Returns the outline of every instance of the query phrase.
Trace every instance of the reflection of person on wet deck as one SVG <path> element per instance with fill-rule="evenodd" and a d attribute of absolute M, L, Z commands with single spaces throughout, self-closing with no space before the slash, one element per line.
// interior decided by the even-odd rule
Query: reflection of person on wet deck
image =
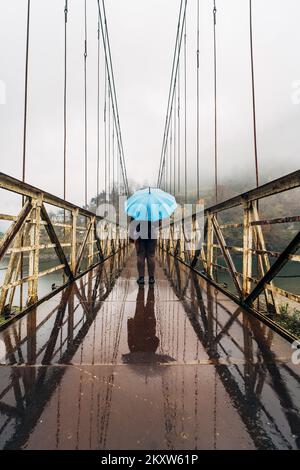
<path fill-rule="evenodd" d="M 155 353 L 159 344 L 159 340 L 156 334 L 156 320 L 154 310 L 154 288 L 149 288 L 146 305 L 144 305 L 144 288 L 139 288 L 137 297 L 135 314 L 134 318 L 129 318 L 127 323 L 128 331 L 128 345 L 131 353 L 138 352 L 146 352 Z"/>

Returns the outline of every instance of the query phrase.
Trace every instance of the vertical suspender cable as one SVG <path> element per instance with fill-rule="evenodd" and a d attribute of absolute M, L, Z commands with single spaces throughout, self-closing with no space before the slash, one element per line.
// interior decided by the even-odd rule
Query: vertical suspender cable
<path fill-rule="evenodd" d="M 110 44 L 108 32 L 105 4 L 104 0 L 102 0 L 103 13 L 104 17 L 104 23 L 107 46 L 108 52 L 107 56 L 105 47 L 105 53 L 107 62 L 107 66 L 110 71 L 110 75 L 108 75 L 109 83 L 110 90 L 112 95 L 112 105 L 113 115 L 116 126 L 118 145 L 120 146 L 121 166 L 124 181 L 125 193 L 128 194 L 129 192 L 127 173 L 125 162 L 124 151 L 120 123 L 117 98 L 115 84 Z"/>
<path fill-rule="evenodd" d="M 97 0 L 99 15 L 101 31 L 103 42 L 105 58 L 105 62 L 107 73 L 108 86 L 112 95 L 112 102 L 113 118 L 114 118 L 116 134 L 119 152 L 120 163 L 121 167 L 124 184 L 125 192 L 127 194 L 129 193 L 128 182 L 125 162 L 124 153 L 120 123 L 119 116 L 114 77 L 110 45 L 108 32 L 107 25 L 107 21 L 106 17 L 104 0 L 102 0 L 102 7 L 103 11 L 104 21 L 102 19 L 102 15 L 100 5 L 100 0 Z"/>
<path fill-rule="evenodd" d="M 110 169 L 111 157 L 111 96 L 110 87 L 108 87 L 108 199 L 110 202 L 111 184 L 111 173 Z"/>
<path fill-rule="evenodd" d="M 26 172 L 26 150 L 27 128 L 27 117 L 28 95 L 28 75 L 29 53 L 29 41 L 30 35 L 29 37 L 30 29 L 30 0 L 28 0 L 27 5 L 27 16 L 26 39 L 26 44 L 25 67 L 25 72 L 24 95 L 24 109 L 23 132 L 23 143 L 22 166 L 22 181 L 25 182 Z M 23 285 L 21 282 L 20 287 L 20 310 L 23 306 Z M 24 278 L 23 277 L 23 253 L 21 253 L 20 270 L 20 279 Z M 22 196 L 22 207 L 24 204 L 24 196 Z M 23 236 L 21 240 L 21 245 L 23 245 Z"/>
<path fill-rule="evenodd" d="M 68 0 L 65 0 L 64 13 L 64 75 L 63 108 L 63 168 L 63 197 L 66 201 L 66 190 L 67 168 L 67 30 L 68 8 Z M 63 224 L 66 225 L 66 212 L 64 209 L 63 214 Z M 63 231 L 64 235 L 64 241 L 66 241 L 66 230 L 65 226 Z M 65 282 L 65 275 L 63 272 L 63 282 Z"/>
<path fill-rule="evenodd" d="M 184 104 L 185 102 L 184 109 L 184 186 L 185 204 L 187 201 L 187 38 L 186 23 L 186 19 L 185 17 L 184 44 Z"/>
<path fill-rule="evenodd" d="M 67 30 L 68 8 L 68 0 L 65 0 L 64 15 L 64 20 L 65 18 L 64 25 L 64 104 L 63 102 L 64 110 L 64 133 L 63 154 L 64 161 L 63 168 L 63 198 L 66 199 L 66 168 L 67 146 Z"/>
<path fill-rule="evenodd" d="M 215 188 L 215 202 L 218 203 L 218 159 L 217 136 L 217 59 L 216 36 L 216 23 L 217 15 L 216 0 L 214 0 L 213 15 L 213 20 L 214 26 L 213 30 L 214 44 L 214 154 Z"/>
<path fill-rule="evenodd" d="M 23 147 L 22 170 L 22 181 L 25 182 L 26 172 L 26 149 L 27 127 L 27 116 L 28 94 L 28 74 L 29 52 L 29 43 L 30 21 L 30 0 L 28 0 L 27 5 L 27 19 L 26 42 L 26 47 L 25 70 L 25 74 L 24 97 L 24 110 L 23 133 Z"/>
<path fill-rule="evenodd" d="M 120 156 L 118 150 L 118 146 L 117 149 L 117 191 L 119 196 L 121 194 L 120 181 L 120 161 L 119 163 Z"/>
<path fill-rule="evenodd" d="M 165 163 L 165 191 L 168 191 L 168 158 L 167 156 Z M 167 149 L 166 152 L 168 151 Z"/>
<path fill-rule="evenodd" d="M 172 144 L 171 140 L 172 132 L 172 126 L 170 129 L 170 135 L 167 142 L 167 146 L 169 146 L 169 191 L 171 194 L 172 190 L 172 154 Z"/>
<path fill-rule="evenodd" d="M 99 20 L 98 18 L 97 40 L 97 173 L 96 177 L 97 179 L 97 190 L 96 188 L 97 194 L 97 208 L 99 205 L 99 195 L 100 189 L 99 185 L 100 171 L 100 25 Z"/>
<path fill-rule="evenodd" d="M 105 201 L 107 201 L 107 72 L 105 68 L 105 74 L 104 93 L 104 146 L 105 166 L 104 170 L 105 178 Z"/>
<path fill-rule="evenodd" d="M 178 90 L 177 94 L 178 100 L 178 113 L 177 117 L 178 123 L 178 149 L 177 158 L 178 164 L 177 162 L 178 179 L 177 183 L 178 187 L 177 188 L 178 194 L 180 194 L 181 186 L 181 164 L 181 147 L 181 134 L 180 136 L 181 131 L 180 112 L 180 105 L 181 107 L 180 98 L 180 64 L 179 62 L 178 71 Z"/>
<path fill-rule="evenodd" d="M 253 127 L 253 135 L 254 153 L 255 175 L 256 187 L 260 186 L 259 185 L 259 174 L 258 161 L 257 138 L 256 108 L 255 82 L 254 67 L 253 39 L 252 10 L 252 0 L 249 0 L 249 19 L 250 41 L 250 47 L 251 69 L 251 78 L 252 100 Z M 258 278 L 262 273 L 260 271 L 259 259 L 259 255 L 257 253 L 256 258 L 256 274 Z M 256 250 L 260 249 L 259 248 L 259 244 L 256 236 L 255 245 Z M 257 307 L 259 310 L 259 304 L 260 300 L 258 297 L 257 302 Z M 256 204 L 257 211 L 258 209 L 259 201 L 257 201 Z"/>
<path fill-rule="evenodd" d="M 217 11 L 216 4 L 216 0 L 214 0 L 213 15 L 213 20 L 214 26 L 213 30 L 214 42 L 214 154 L 215 188 L 215 203 L 218 204 L 218 157 L 217 134 L 217 77 L 217 56 L 216 33 Z M 218 263 L 218 254 L 216 251 L 215 256 L 216 260 L 214 262 Z M 218 281 L 218 269 L 216 272 L 216 278 Z"/>
<path fill-rule="evenodd" d="M 174 102 L 173 106 L 174 118 L 174 153 L 173 157 L 174 161 L 173 166 L 173 193 L 175 196 L 176 192 L 176 134 L 177 130 L 176 117 L 177 113 L 176 104 L 176 100 L 177 100 L 176 96 L 177 86 L 176 88 L 177 78 L 177 74 L 175 78 L 174 93 Z"/>
<path fill-rule="evenodd" d="M 170 190 L 171 194 L 173 190 L 173 185 L 172 181 L 173 177 L 173 122 L 172 115 L 171 113 L 170 128 Z"/>
<path fill-rule="evenodd" d="M 169 168 L 168 153 L 168 147 L 167 145 L 166 154 L 165 171 L 165 190 L 168 191 L 168 182 L 169 184 L 168 177 Z"/>
<path fill-rule="evenodd" d="M 113 125 L 112 132 L 112 189 L 113 201 L 113 205 L 115 202 L 115 129 L 114 122 L 112 122 L 112 127 Z"/>
<path fill-rule="evenodd" d="M 84 51 L 84 136 L 85 158 L 85 168 L 84 172 L 85 178 L 85 205 L 87 208 L 88 195 L 87 190 L 88 192 L 87 184 L 88 186 L 88 176 L 87 153 L 87 4 L 86 0 L 85 0 L 84 5 L 84 14 L 85 28 Z"/>
<path fill-rule="evenodd" d="M 176 40 L 173 61 L 171 78 L 169 92 L 168 102 L 165 125 L 164 131 L 162 148 L 159 169 L 157 183 L 158 188 L 160 185 L 165 158 L 166 147 L 168 139 L 170 125 L 172 117 L 172 113 L 174 101 L 174 97 L 176 85 L 176 80 L 179 62 L 180 53 L 182 41 L 185 20 L 186 14 L 187 0 L 182 0 L 180 5 L 180 9 L 178 23 Z"/>
<path fill-rule="evenodd" d="M 158 179 L 157 185 L 159 188 L 160 177 L 161 179 L 161 173 L 163 165 L 163 158 L 164 146 L 168 140 L 168 131 L 169 133 L 168 124 L 168 118 L 172 111 L 172 102 L 171 98 L 172 94 L 172 85 L 174 78 L 174 74 L 176 61 L 176 57 L 179 41 L 179 37 L 181 17 L 182 14 L 183 0 L 181 0 L 178 20 L 176 40 L 175 43 L 175 47 L 172 66 L 172 70 L 169 91 L 167 109 L 165 125 L 163 138 L 162 151 L 160 163 Z"/>
<path fill-rule="evenodd" d="M 253 122 L 253 127 L 254 147 L 255 169 L 256 182 L 256 186 L 259 186 L 259 176 L 258 163 L 257 140 L 257 136 L 256 113 L 256 109 L 255 88 L 254 65 L 253 43 L 253 39 L 252 16 L 252 0 L 249 0 L 249 7 L 250 29 L 250 44 L 251 66 L 251 72 L 252 94 L 252 100 Z"/>
<path fill-rule="evenodd" d="M 199 11 L 200 7 L 199 4 L 199 0 L 197 0 L 197 50 L 196 54 L 197 66 L 196 64 L 197 70 L 197 133 L 196 131 L 197 139 L 197 200 L 199 199 L 200 195 L 200 134 L 199 136 L 200 131 L 199 100 L 199 86 L 200 82 L 199 63 Z"/>

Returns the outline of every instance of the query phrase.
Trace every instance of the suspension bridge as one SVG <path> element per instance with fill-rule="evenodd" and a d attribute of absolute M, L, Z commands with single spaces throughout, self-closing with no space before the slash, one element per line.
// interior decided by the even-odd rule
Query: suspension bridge
<path fill-rule="evenodd" d="M 96 210 L 100 204 L 109 203 L 117 208 L 119 197 L 130 195 L 126 165 L 105 2 L 97 0 L 97 36 L 97 154 L 95 174 L 97 193 L 89 201 L 88 146 L 89 138 L 87 74 L 89 56 L 87 4 L 84 0 L 84 41 L 82 55 L 84 82 L 84 130 L 83 175 L 84 199 L 81 206 L 68 201 L 68 193 L 73 181 L 68 176 L 68 49 L 69 2 L 65 0 L 62 14 L 64 19 L 63 170 L 63 194 L 59 196 L 27 183 L 27 125 L 30 102 L 28 83 L 30 76 L 30 32 L 32 5 L 27 1 L 24 85 L 23 145 L 21 158 L 22 178 L 0 173 L 3 211 L 9 198 L 14 198 L 15 214 L 1 212 L 0 220 L 5 228 L 0 241 L 1 280 L 0 303 L 0 448 L 8 449 L 300 449 L 300 377 L 297 351 L 299 332 L 300 287 L 294 281 L 299 275 L 300 215 L 290 208 L 289 201 L 299 195 L 300 170 L 261 184 L 257 138 L 255 80 L 251 0 L 249 4 L 249 28 L 253 130 L 253 169 L 256 185 L 250 190 L 226 199 L 220 197 L 218 174 L 218 1 L 212 0 L 211 18 L 213 35 L 214 119 L 214 185 L 212 202 L 203 208 L 204 232 L 201 247 L 190 250 L 183 219 L 174 220 L 160 231 L 157 255 L 158 262 L 155 286 L 139 287 L 136 282 L 135 254 L 120 216 L 113 221 Z M 178 19 L 157 185 L 175 196 L 179 204 L 201 202 L 200 167 L 200 98 L 199 23 L 200 1 L 197 2 L 196 31 L 196 188 L 192 202 L 187 164 L 187 37 L 189 33 L 186 18 L 189 1 L 180 0 Z M 283 200 L 285 211 L 266 218 L 266 207 Z M 189 217 L 192 234 L 199 233 L 197 213 L 193 212 Z M 288 241 L 279 237 L 284 233 L 289 235 Z M 102 140 L 99 129 L 102 125 L 104 132 Z"/>

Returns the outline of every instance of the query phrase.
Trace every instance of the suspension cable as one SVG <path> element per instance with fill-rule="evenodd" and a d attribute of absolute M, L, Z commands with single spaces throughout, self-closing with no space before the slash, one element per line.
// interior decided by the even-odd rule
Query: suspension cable
<path fill-rule="evenodd" d="M 197 66 L 197 100 L 196 98 L 197 104 L 197 129 L 196 133 L 197 137 L 197 200 L 199 200 L 200 194 L 200 137 L 200 133 L 199 128 L 200 130 L 199 101 L 199 91 L 200 83 L 199 62 L 199 12 L 200 8 L 199 4 L 199 0 L 197 0 L 197 50 L 196 55 L 197 63 L 196 68 Z"/>
<path fill-rule="evenodd" d="M 84 20 L 85 24 L 84 35 L 84 162 L 85 160 L 84 169 L 84 175 L 85 197 L 85 207 L 87 207 L 88 197 L 88 166 L 87 159 L 88 161 L 87 148 L 87 1 L 85 0 L 84 5 Z"/>
<path fill-rule="evenodd" d="M 177 74 L 175 80 L 174 100 L 174 106 L 173 110 L 174 118 L 174 144 L 174 149 L 173 160 L 174 158 L 173 165 L 173 194 L 177 193 L 176 192 L 176 141 L 177 125 L 176 118 L 177 112 L 176 105 L 177 97 L 176 99 L 177 83 Z"/>
<path fill-rule="evenodd" d="M 115 202 L 115 130 L 114 121 L 112 124 L 113 128 L 112 126 L 112 189 L 113 205 Z"/>
<path fill-rule="evenodd" d="M 110 201 L 111 189 L 111 94 L 109 86 L 108 88 L 108 201 Z"/>
<path fill-rule="evenodd" d="M 105 201 L 107 201 L 107 71 L 105 68 L 105 72 L 104 93 L 104 148 L 105 166 L 104 170 L 105 169 L 104 173 L 105 175 Z"/>
<path fill-rule="evenodd" d="M 185 203 L 187 203 L 187 35 L 186 20 L 185 18 L 184 40 L 184 104 L 184 158 L 184 185 Z"/>
<path fill-rule="evenodd" d="M 160 185 L 162 169 L 164 164 L 166 147 L 167 143 L 169 130 L 172 117 L 173 108 L 174 102 L 174 96 L 176 84 L 176 79 L 179 61 L 184 25 L 185 21 L 186 13 L 187 0 L 182 0 L 180 8 L 175 46 L 170 84 L 167 110 L 163 141 L 160 164 L 159 172 L 158 181 L 157 185 Z M 184 2 L 184 8 L 182 11 L 183 4 Z"/>
<path fill-rule="evenodd" d="M 27 119 L 28 97 L 28 76 L 29 54 L 29 43 L 30 35 L 29 37 L 30 29 L 30 0 L 28 0 L 27 5 L 27 17 L 26 40 L 26 46 L 25 69 L 25 73 L 24 96 L 24 110 L 23 133 L 23 146 L 22 169 L 22 181 L 25 182 L 26 172 L 26 150 L 27 128 Z"/>
<path fill-rule="evenodd" d="M 29 50 L 30 28 L 30 0 L 28 0 L 27 5 L 27 15 L 26 38 L 25 66 L 24 94 L 24 104 L 23 127 L 23 140 L 22 163 L 22 181 L 25 182 L 26 172 L 26 153 L 27 131 L 27 119 L 28 97 L 28 77 L 29 55 Z M 23 252 L 21 252 L 20 259 L 20 279 L 23 279 L 23 265 L 24 257 Z M 23 282 L 20 285 L 20 308 L 22 311 L 23 305 Z M 23 245 L 24 238 L 22 234 L 21 239 L 21 248 Z M 24 196 L 22 196 L 22 208 L 24 204 Z"/>
<path fill-rule="evenodd" d="M 213 31 L 214 53 L 214 156 L 215 178 L 215 203 L 219 202 L 218 201 L 218 159 L 217 136 L 217 58 L 216 35 L 216 27 L 217 15 L 216 0 L 213 0 L 214 5 L 213 8 Z"/>
<path fill-rule="evenodd" d="M 107 21 L 104 0 L 102 0 L 103 20 L 100 5 L 100 0 L 97 0 L 100 22 L 101 30 L 103 41 L 105 57 L 105 62 L 107 70 L 108 82 L 109 87 L 112 94 L 112 104 L 113 116 L 115 124 L 116 130 L 116 135 L 118 144 L 120 161 L 125 191 L 126 195 L 129 192 L 127 174 L 125 162 L 124 151 L 120 123 L 118 107 L 115 84 L 113 68 L 112 61 L 110 44 L 107 25 Z"/>
<path fill-rule="evenodd" d="M 100 186 L 99 182 L 100 174 L 100 26 L 99 21 L 98 19 L 97 38 L 97 170 L 96 168 L 97 173 L 96 177 L 97 195 L 96 202 L 97 200 L 97 208 L 99 205 L 99 198 Z"/>
<path fill-rule="evenodd" d="M 172 143 L 171 139 L 172 135 L 172 124 L 171 127 L 170 134 L 168 138 L 167 146 L 169 149 L 169 191 L 171 194 L 172 190 L 171 184 L 172 178 Z"/>
<path fill-rule="evenodd" d="M 186 14 L 187 0 L 182 0 L 180 5 L 180 9 L 178 23 L 174 54 L 173 59 L 173 64 L 170 85 L 169 91 L 169 95 L 166 119 L 163 140 L 161 155 L 157 184 L 158 188 L 160 185 L 162 174 L 162 170 L 164 165 L 166 145 L 167 141 L 167 137 L 169 132 L 170 122 L 173 108 L 175 88 L 176 86 L 176 78 L 178 69 L 183 33 Z"/>
<path fill-rule="evenodd" d="M 64 107 L 63 114 L 64 114 L 63 121 L 64 123 L 63 152 L 63 198 L 66 199 L 66 169 L 67 147 L 67 31 L 68 9 L 68 0 L 65 0 L 64 13 L 64 88 L 63 109 Z"/>
<path fill-rule="evenodd" d="M 164 146 L 164 141 L 167 140 L 166 128 L 167 126 L 168 116 L 171 111 L 170 107 L 171 105 L 171 98 L 172 86 L 175 68 L 176 61 L 176 57 L 178 46 L 179 35 L 180 27 L 181 16 L 182 12 L 183 0 L 181 0 L 179 14 L 177 26 L 177 32 L 176 36 L 174 53 L 173 58 L 171 77 L 169 89 L 169 91 L 167 109 L 165 125 L 164 133 L 163 138 L 163 144 Z M 162 170 L 163 162 L 162 163 L 162 158 L 161 156 L 159 172 L 159 177 Z M 158 185 L 159 187 L 159 182 Z"/>
<path fill-rule="evenodd" d="M 181 186 L 181 122 L 180 117 L 181 107 L 180 86 L 181 88 L 180 77 L 180 64 L 179 62 L 178 71 L 178 81 L 177 79 L 178 87 L 177 95 L 178 101 L 177 117 L 178 127 L 178 144 L 177 159 L 178 179 L 177 186 L 178 184 L 178 194 L 180 194 Z"/>
<path fill-rule="evenodd" d="M 172 193 L 173 188 L 172 188 L 173 170 L 173 165 L 174 161 L 173 156 L 173 119 L 171 119 L 170 124 L 170 192 Z M 172 115 L 171 116 L 172 118 Z"/>
<path fill-rule="evenodd" d="M 256 112 L 255 84 L 254 67 L 253 39 L 252 15 L 252 0 L 249 0 L 249 8 L 250 30 L 250 46 L 251 68 L 251 73 L 252 95 L 252 102 L 253 124 L 254 151 L 255 169 L 256 185 L 258 188 L 259 184 L 259 176 L 258 161 L 257 138 Z"/>

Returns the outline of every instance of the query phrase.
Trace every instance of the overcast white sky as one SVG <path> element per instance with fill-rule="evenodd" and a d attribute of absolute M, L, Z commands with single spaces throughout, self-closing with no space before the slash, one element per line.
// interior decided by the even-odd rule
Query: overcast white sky
<path fill-rule="evenodd" d="M 128 176 L 142 184 L 147 180 L 151 183 L 156 181 L 159 163 L 179 5 L 180 0 L 106 0 L 108 20 Z M 292 103 L 293 83 L 300 79 L 300 27 L 300 0 L 253 0 L 254 46 L 256 73 L 258 139 L 259 162 L 263 181 L 298 169 L 300 156 L 300 106 Z M 37 186 L 61 196 L 63 189 L 63 60 L 64 0 L 32 0 L 29 70 L 27 181 Z M 217 0 L 218 16 L 217 28 L 218 54 L 218 117 L 219 175 L 221 184 L 230 174 L 233 179 L 247 175 L 248 187 L 254 186 L 250 73 L 248 0 Z M 0 141 L 1 171 L 17 177 L 21 177 L 26 10 L 27 0 L 0 0 L 0 79 L 6 86 L 6 103 L 0 105 Z M 83 178 L 84 139 L 83 88 L 83 0 L 69 0 L 68 51 L 68 199 L 81 205 L 84 199 Z M 201 185 L 211 185 L 213 173 L 213 111 L 212 0 L 200 0 L 201 29 L 200 34 L 201 100 Z M 88 120 L 89 198 L 95 194 L 96 182 L 96 92 L 97 0 L 88 0 Z M 189 176 L 192 180 L 195 172 L 196 64 L 196 0 L 189 0 L 187 20 L 188 62 L 188 142 Z"/>

